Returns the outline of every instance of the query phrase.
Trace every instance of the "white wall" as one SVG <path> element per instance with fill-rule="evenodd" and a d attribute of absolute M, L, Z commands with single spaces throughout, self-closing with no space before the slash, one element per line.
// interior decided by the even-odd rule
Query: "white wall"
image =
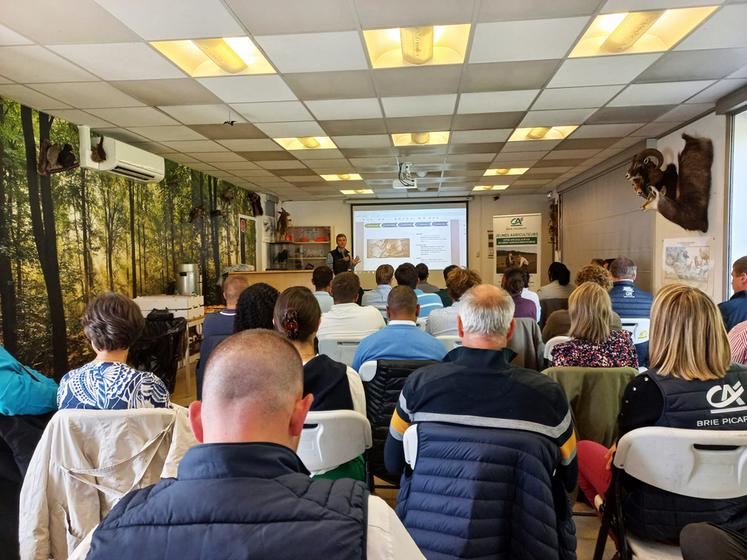
<path fill-rule="evenodd" d="M 638 268 L 638 277 L 636 283 L 641 289 L 650 290 L 652 286 L 653 245 L 655 216 L 653 211 L 644 212 L 639 208 L 644 200 L 635 195 L 632 187 L 625 177 L 628 165 L 624 163 L 608 172 L 561 193 L 561 239 L 562 261 L 571 269 L 573 277 L 579 269 L 589 263 L 592 258 L 615 258 L 619 256 L 627 256 L 635 262 Z"/>
<path fill-rule="evenodd" d="M 469 246 L 468 265 L 478 271 L 485 282 L 492 282 L 494 261 L 487 258 L 488 252 L 487 230 L 492 229 L 492 215 L 520 213 L 543 213 L 542 237 L 543 241 L 542 254 L 542 284 L 547 281 L 546 270 L 552 260 L 552 249 L 547 231 L 549 222 L 549 202 L 544 195 L 502 195 L 499 200 L 494 201 L 492 195 L 474 196 L 468 205 L 468 242 Z M 286 201 L 281 205 L 290 213 L 293 225 L 301 226 L 320 225 L 331 225 L 333 229 L 333 236 L 341 232 L 349 235 L 351 226 L 351 206 L 340 199 L 327 201 Z M 361 283 L 364 288 L 375 287 L 373 273 L 361 273 Z M 441 271 L 433 271 L 429 280 L 433 284 L 443 287 L 444 283 Z"/>
<path fill-rule="evenodd" d="M 732 170 L 731 231 L 731 244 L 727 267 L 737 259 L 747 254 L 747 230 L 744 219 L 747 214 L 747 160 L 744 156 L 747 152 L 747 112 L 742 112 L 734 117 L 734 129 L 732 153 L 737 155 L 733 162 Z"/>
<path fill-rule="evenodd" d="M 709 294 L 717 303 L 726 297 L 726 279 L 729 273 L 729 264 L 725 262 L 728 234 L 725 224 L 725 210 L 728 196 L 726 168 L 727 164 L 726 141 L 726 116 L 722 115 L 710 114 L 660 139 L 656 145 L 664 156 L 665 162 L 677 161 L 677 155 L 685 145 L 681 137 L 683 131 L 691 135 L 710 138 L 713 142 L 714 160 L 711 170 L 712 174 L 711 193 L 708 215 L 709 231 L 705 233 L 687 231 L 667 220 L 657 213 L 655 228 L 654 263 L 654 289 L 658 290 L 663 285 L 663 272 L 662 261 L 663 243 L 665 239 L 688 237 L 707 237 L 712 239 L 711 257 L 715 273 L 713 293 Z"/>

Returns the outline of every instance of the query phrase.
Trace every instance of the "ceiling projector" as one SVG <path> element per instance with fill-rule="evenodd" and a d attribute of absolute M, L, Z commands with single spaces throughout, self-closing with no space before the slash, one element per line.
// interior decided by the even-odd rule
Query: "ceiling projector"
<path fill-rule="evenodd" d="M 400 179 L 394 179 L 392 182 L 392 189 L 417 189 L 417 179 L 413 178 L 404 182 Z"/>
<path fill-rule="evenodd" d="M 398 178 L 393 180 L 392 185 L 392 189 L 417 189 L 417 179 L 412 175 L 413 167 L 412 162 L 403 162 L 399 163 Z"/>

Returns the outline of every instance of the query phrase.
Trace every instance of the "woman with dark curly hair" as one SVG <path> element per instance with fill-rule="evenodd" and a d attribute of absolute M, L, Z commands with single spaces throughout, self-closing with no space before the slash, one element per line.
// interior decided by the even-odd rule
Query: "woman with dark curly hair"
<path fill-rule="evenodd" d="M 246 330 L 260 328 L 273 330 L 273 310 L 279 295 L 278 290 L 271 286 L 265 283 L 258 283 L 250 286 L 243 291 L 238 300 L 234 322 L 234 333 Z"/>
<path fill-rule="evenodd" d="M 164 383 L 155 374 L 134 369 L 126 364 L 129 349 L 139 337 L 144 327 L 144 319 L 138 306 L 129 298 L 119 293 L 107 292 L 96 298 L 87 305 L 81 320 L 84 332 L 97 356 L 94 360 L 77 369 L 70 371 L 62 378 L 57 395 L 57 408 L 99 409 L 157 408 L 170 406 L 169 393 Z"/>
<path fill-rule="evenodd" d="M 314 295 L 308 288 L 297 286 L 286 289 L 278 298 L 274 310 L 273 322 L 276 330 L 288 338 L 300 354 L 304 368 L 304 395 L 313 394 L 314 399 L 310 410 L 315 411 L 348 409 L 357 411 L 365 416 L 365 396 L 361 380 L 355 370 L 324 355 L 317 354 L 314 345 L 317 330 L 321 320 L 321 310 L 318 302 Z M 365 466 L 361 456 L 350 462 L 324 474 L 324 478 L 336 478 L 349 477 L 365 481 Z"/>

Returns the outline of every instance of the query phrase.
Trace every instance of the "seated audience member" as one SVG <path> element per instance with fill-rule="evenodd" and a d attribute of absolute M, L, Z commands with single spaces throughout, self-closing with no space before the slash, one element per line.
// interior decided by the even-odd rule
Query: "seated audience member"
<path fill-rule="evenodd" d="M 609 271 L 612 264 L 616 259 L 610 258 L 606 259 L 604 259 L 602 266 L 605 270 Z"/>
<path fill-rule="evenodd" d="M 550 283 L 539 288 L 537 292 L 539 299 L 568 299 L 574 287 L 570 285 L 570 270 L 562 263 L 558 262 L 554 262 L 549 266 L 548 273 Z"/>
<path fill-rule="evenodd" d="M 331 287 L 334 303 L 330 311 L 322 315 L 317 335 L 318 338 L 364 337 L 379 330 L 385 326 L 384 320 L 381 314 L 374 306 L 359 306 L 357 302 L 360 288 L 360 282 L 358 276 L 351 272 L 342 272 L 334 277 Z"/>
<path fill-rule="evenodd" d="M 443 307 L 449 307 L 453 302 L 448 293 L 448 288 L 438 289 L 437 295 L 438 294 L 442 301 Z M 443 272 L 444 282 L 446 282 L 448 276 L 451 271 L 460 267 L 452 264 L 444 268 Z"/>
<path fill-rule="evenodd" d="M 744 531 L 740 532 L 727 529 L 711 523 L 693 523 L 684 527 L 680 533 L 679 542 L 683 560 L 744 560 L 747 556 L 747 535 Z"/>
<path fill-rule="evenodd" d="M 745 321 L 740 323 L 730 330 L 728 334 L 728 339 L 732 355 L 732 360 L 736 363 L 744 365 L 747 365 L 747 321 Z"/>
<path fill-rule="evenodd" d="M 720 422 L 715 424 L 710 394 L 722 395 L 722 388 L 747 385 L 747 369 L 732 364 L 726 332 L 717 307 L 706 294 L 698 289 L 672 283 L 662 288 L 654 300 L 651 319 L 651 369 L 631 380 L 625 390 L 619 416 L 619 432 L 621 436 L 637 428 L 652 426 L 691 429 L 733 430 L 744 425 L 744 412 L 740 407 L 718 408 Z M 623 481 L 626 527 L 643 538 L 676 541 L 682 528 L 690 522 L 707 521 L 740 531 L 747 529 L 747 497 L 730 500 L 703 500 L 664 492 L 626 476 Z M 604 496 L 609 485 L 611 474 L 609 468 L 615 447 L 609 450 L 596 442 L 582 440 L 579 444 L 579 486 L 592 504 L 596 495 Z"/>
<path fill-rule="evenodd" d="M 568 403 L 563 390 L 555 381 L 538 372 L 514 366 L 510 362 L 515 354 L 505 347 L 515 328 L 513 298 L 502 289 L 484 284 L 469 289 L 460 299 L 458 329 L 463 345 L 450 351 L 441 363 L 418 369 L 407 378 L 391 421 L 385 448 L 385 465 L 391 473 L 401 473 L 405 466 L 402 438 L 405 431 L 412 424 L 438 417 L 439 421 L 465 425 L 506 427 L 538 433 L 548 437 L 558 445 L 563 460 L 562 477 L 565 486 L 569 491 L 575 487 L 577 472 L 574 428 Z"/>
<path fill-rule="evenodd" d="M 481 283 L 481 278 L 475 271 L 468 269 L 462 269 L 456 266 L 449 274 L 446 280 L 446 283 L 450 298 L 454 303 L 446 308 L 433 310 L 429 316 L 427 327 L 427 332 L 434 336 L 457 336 L 457 316 L 459 312 L 459 300 L 464 293 L 469 289 Z"/>
<path fill-rule="evenodd" d="M 334 275 L 332 269 L 326 265 L 322 265 L 315 268 L 312 274 L 312 282 L 315 288 L 314 295 L 318 302 L 322 313 L 324 313 L 330 310 L 333 304 L 333 299 L 330 293 L 330 286 Z"/>
<path fill-rule="evenodd" d="M 57 398 L 58 384 L 52 379 L 27 366 L 23 365 L 10 354 L 4 347 L 0 345 L 0 415 L 5 416 L 28 415 L 40 415 L 57 410 Z"/>
<path fill-rule="evenodd" d="M 71 559 L 135 559 L 194 560 L 204 558 L 366 558 L 370 560 L 420 560 L 424 558 L 392 509 L 381 498 L 370 495 L 364 482 L 349 480 L 312 480 L 295 452 L 313 396 L 303 394 L 303 367 L 297 351 L 287 340 L 272 331 L 257 330 L 240 332 L 225 340 L 214 351 L 206 367 L 203 400 L 190 404 L 190 422 L 199 444 L 188 450 L 178 467 L 177 478 L 165 479 L 153 486 L 133 491 L 122 498 L 96 529 L 76 549 Z"/>
<path fill-rule="evenodd" d="M 87 305 L 81 319 L 82 327 L 96 355 L 95 360 L 63 375 L 57 395 L 58 409 L 118 409 L 170 407 L 169 393 L 163 381 L 152 373 L 133 369 L 126 363 L 129 349 L 141 334 L 145 322 L 139 307 L 129 298 L 119 293 L 107 292 L 96 298 Z"/>
<path fill-rule="evenodd" d="M 364 306 L 368 305 L 375 307 L 385 316 L 388 296 L 392 288 L 391 283 L 394 273 L 394 268 L 388 264 L 384 264 L 377 267 L 375 272 L 376 288 L 368 291 L 364 292 L 361 303 Z"/>
<path fill-rule="evenodd" d="M 649 293 L 636 287 L 634 283 L 637 272 L 637 267 L 633 261 L 625 257 L 619 257 L 610 264 L 609 271 L 613 281 L 613 286 L 609 291 L 610 298 L 612 303 L 612 309 L 623 319 L 649 319 L 653 296 Z M 648 341 L 635 345 L 638 356 L 638 361 L 641 366 L 648 366 Z"/>
<path fill-rule="evenodd" d="M 728 333 L 734 326 L 743 321 L 747 321 L 747 255 L 736 260 L 733 265 L 731 275 L 732 281 L 731 283 L 734 293 L 728 301 L 718 304 Z"/>
<path fill-rule="evenodd" d="M 542 333 L 543 340 L 546 342 L 557 336 L 564 336 L 568 335 L 571 325 L 571 321 L 569 313 L 567 309 L 553 311 L 549 316 L 543 328 Z M 593 282 L 601 286 L 604 290 L 609 291 L 612 285 L 609 275 L 603 268 L 595 265 L 587 265 L 578 272 L 575 279 L 575 285 L 579 286 L 586 282 Z M 611 330 L 622 330 L 622 324 L 619 315 L 613 311 L 610 324 Z"/>
<path fill-rule="evenodd" d="M 278 290 L 271 286 L 265 283 L 257 283 L 251 285 L 242 292 L 238 300 L 234 322 L 234 332 L 259 328 L 266 329 L 273 329 L 273 310 L 279 294 Z"/>
<path fill-rule="evenodd" d="M 417 296 L 419 308 L 418 318 L 427 317 L 435 309 L 439 309 L 443 307 L 440 297 L 436 294 L 428 294 L 417 288 L 418 276 L 415 266 L 410 263 L 403 263 L 396 268 L 395 273 L 395 278 L 398 285 L 411 287 Z"/>
<path fill-rule="evenodd" d="M 442 343 L 419 328 L 416 324 L 418 309 L 417 297 L 412 289 L 406 286 L 398 286 L 392 289 L 388 297 L 387 312 L 389 319 L 388 325 L 383 329 L 363 339 L 358 346 L 352 365 L 355 370 L 359 370 L 362 363 L 371 360 L 385 359 L 402 360 L 440 360 L 445 355 L 446 351 Z"/>
<path fill-rule="evenodd" d="M 535 304 L 536 314 L 535 318 L 538 323 L 540 321 L 541 315 L 540 299 L 537 293 L 529 289 L 530 274 L 527 268 L 521 268 L 523 278 L 524 286 L 521 295 L 522 298 L 527 299 Z"/>
<path fill-rule="evenodd" d="M 571 323 L 569 332 L 570 340 L 556 345 L 552 351 L 552 365 L 556 366 L 601 368 L 624 367 L 638 368 L 637 355 L 629 332 L 622 330 L 611 330 L 610 325 L 612 310 L 608 292 L 596 283 L 588 282 L 576 288 L 569 298 L 569 312 Z"/>
<path fill-rule="evenodd" d="M 605 259 L 597 258 L 592 258 L 590 262 L 590 264 L 599 266 L 606 269 L 605 264 Z"/>
<path fill-rule="evenodd" d="M 418 276 L 418 281 L 417 288 L 426 293 L 437 293 L 439 289 L 436 286 L 429 283 L 427 281 L 429 277 L 429 270 L 428 266 L 424 263 L 419 263 L 416 265 L 416 269 Z"/>
<path fill-rule="evenodd" d="M 236 314 L 236 309 L 240 295 L 247 286 L 247 281 L 243 276 L 229 275 L 223 283 L 223 296 L 226 303 L 225 309 L 205 315 L 202 330 L 202 340 L 200 344 L 200 359 L 196 371 L 197 398 L 201 398 L 202 383 L 205 365 L 213 349 L 224 339 L 234 333 L 234 322 Z"/>
<path fill-rule="evenodd" d="M 316 334 L 321 318 L 321 311 L 317 301 L 309 288 L 299 286 L 286 289 L 278 298 L 274 311 L 274 323 L 277 330 L 287 337 L 300 354 L 304 370 L 304 395 L 311 394 L 315 396 L 310 411 L 354 410 L 366 416 L 365 395 L 361 379 L 355 370 L 324 355 L 317 354 L 314 343 Z M 366 480 L 365 461 L 362 455 L 346 464 L 317 476 L 334 479 L 347 477 L 359 480 Z"/>
<path fill-rule="evenodd" d="M 537 310 L 535 303 L 523 297 L 522 292 L 524 289 L 524 274 L 521 268 L 513 267 L 505 270 L 502 280 L 502 286 L 511 296 L 514 302 L 515 310 L 514 318 L 530 318 L 536 320 Z"/>

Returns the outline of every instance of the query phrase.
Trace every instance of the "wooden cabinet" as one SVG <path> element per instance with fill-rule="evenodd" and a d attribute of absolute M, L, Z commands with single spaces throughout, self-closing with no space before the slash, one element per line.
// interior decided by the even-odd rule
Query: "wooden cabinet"
<path fill-rule="evenodd" d="M 285 240 L 270 242 L 268 250 L 269 263 L 268 270 L 310 270 L 324 263 L 330 250 L 331 238 L 331 226 L 290 226 Z"/>

